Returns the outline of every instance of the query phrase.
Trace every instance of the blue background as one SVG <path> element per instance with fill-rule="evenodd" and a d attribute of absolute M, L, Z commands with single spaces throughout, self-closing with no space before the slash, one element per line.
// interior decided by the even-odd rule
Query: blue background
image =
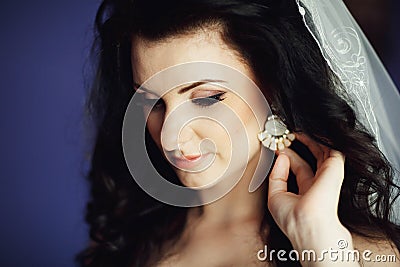
<path fill-rule="evenodd" d="M 88 191 L 83 174 L 86 168 L 84 158 L 88 150 L 83 132 L 83 105 L 85 100 L 84 77 L 83 70 L 87 60 L 92 37 L 92 23 L 99 1 L 90 0 L 46 1 L 32 1 L 10 0 L 0 2 L 1 55 L 0 66 L 1 83 L 0 102 L 0 219 L 0 267 L 33 266 L 41 267 L 74 266 L 73 257 L 87 243 L 87 228 L 83 220 L 84 209 Z"/>
<path fill-rule="evenodd" d="M 99 1 L 95 0 L 40 1 L 3 0 L 0 6 L 0 86 L 0 233 L 0 266 L 8 267 L 21 266 L 74 266 L 73 257 L 87 243 L 87 227 L 83 222 L 84 210 L 88 189 L 83 176 L 88 167 L 85 159 L 89 146 L 83 130 L 83 107 L 86 91 L 84 87 L 84 66 L 87 62 L 88 53 L 92 38 L 92 23 Z M 384 61 L 397 84 L 400 85 L 400 55 L 397 50 L 400 46 L 400 34 L 394 31 L 390 34 L 394 48 Z M 399 25 L 400 7 L 392 8 L 393 14 L 392 25 Z"/>

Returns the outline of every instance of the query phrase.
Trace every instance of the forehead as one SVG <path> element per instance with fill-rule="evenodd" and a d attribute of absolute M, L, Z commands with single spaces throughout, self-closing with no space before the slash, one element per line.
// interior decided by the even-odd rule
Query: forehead
<path fill-rule="evenodd" d="M 179 36 L 159 41 L 150 41 L 140 37 L 134 37 L 132 40 L 132 49 L 131 58 L 134 83 L 141 84 L 155 74 L 170 67 L 185 63 L 203 61 L 212 62 L 226 65 L 238 70 L 253 80 L 253 75 L 249 67 L 241 57 L 238 52 L 229 47 L 222 39 L 218 31 L 212 31 L 200 30 L 193 33 Z M 211 79 L 217 79 L 220 77 L 208 77 Z"/>

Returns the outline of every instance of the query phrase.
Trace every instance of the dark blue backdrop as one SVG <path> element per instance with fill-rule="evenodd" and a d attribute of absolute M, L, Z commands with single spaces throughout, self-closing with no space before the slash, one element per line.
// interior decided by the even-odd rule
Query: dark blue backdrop
<path fill-rule="evenodd" d="M 74 266 L 73 259 L 76 252 L 83 248 L 87 240 L 87 229 L 83 221 L 83 211 L 87 196 L 87 188 L 83 176 L 85 169 L 83 161 L 86 148 L 82 132 L 82 112 L 85 95 L 83 84 L 83 68 L 92 36 L 91 25 L 99 0 L 39 1 L 3 0 L 0 6 L 0 82 L 1 86 L 0 97 L 0 232 L 0 266 L 9 267 L 32 266 L 43 267 Z M 399 53 L 390 55 L 386 62 L 397 83 L 400 82 Z M 400 36 L 396 36 L 396 47 L 400 45 Z M 392 12 L 397 15 L 400 11 L 398 7 Z M 394 26 L 399 24 L 393 19 Z"/>
<path fill-rule="evenodd" d="M 92 35 L 92 22 L 99 1 L 94 0 L 44 1 L 3 0 L 0 6 L 1 51 L 0 70 L 1 79 L 0 106 L 0 173 L 1 177 L 0 192 L 0 266 L 6 267 L 23 266 L 51 267 L 60 266 L 74 266 L 73 255 L 84 246 L 87 240 L 87 229 L 83 222 L 83 212 L 87 194 L 87 190 L 82 173 L 85 169 L 82 165 L 85 148 L 83 142 L 81 122 L 85 91 L 83 87 L 83 69 Z"/>

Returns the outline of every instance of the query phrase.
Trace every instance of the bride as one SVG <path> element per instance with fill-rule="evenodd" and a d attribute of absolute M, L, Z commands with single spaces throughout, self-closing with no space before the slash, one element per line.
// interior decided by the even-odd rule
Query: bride
<path fill-rule="evenodd" d="M 390 145 L 399 133 L 389 127 L 391 119 L 399 114 L 387 116 L 379 102 L 373 102 L 380 94 L 396 102 L 399 98 L 388 77 L 379 80 L 378 74 L 385 73 L 368 43 L 356 42 L 365 38 L 359 29 L 347 27 L 347 34 L 330 29 L 329 17 L 338 14 L 350 16 L 341 1 L 256 0 L 252 1 L 228 0 L 147 1 L 111 0 L 102 2 L 96 17 L 97 37 L 94 49 L 97 67 L 88 106 L 94 124 L 95 138 L 88 177 L 91 185 L 91 199 L 88 204 L 86 218 L 90 228 L 91 245 L 77 256 L 81 266 L 399 266 L 400 232 L 394 213 L 394 200 L 398 193 L 396 166 L 399 155 L 395 145 Z M 356 38 L 353 43 L 345 38 L 339 44 L 340 56 L 335 55 L 328 34 Z M 344 64 L 340 57 L 353 52 L 351 44 L 361 46 Z M 349 260 L 342 252 L 357 252 L 360 257 Z M 315 251 L 316 258 L 301 257 L 304 251 Z M 338 17 L 337 22 L 345 23 L 350 17 Z M 379 92 L 381 85 L 391 92 Z"/>

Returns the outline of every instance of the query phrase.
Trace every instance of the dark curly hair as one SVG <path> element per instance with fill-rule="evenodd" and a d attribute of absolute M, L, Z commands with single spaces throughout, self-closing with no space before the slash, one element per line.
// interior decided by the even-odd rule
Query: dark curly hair
<path fill-rule="evenodd" d="M 188 209 L 171 206 L 157 201 L 145 193 L 132 179 L 125 162 L 122 149 L 121 131 L 125 110 L 134 93 L 132 81 L 131 44 L 132 36 L 139 36 L 148 40 L 155 41 L 188 33 L 206 25 L 220 25 L 223 40 L 248 63 L 257 78 L 257 82 L 268 100 L 285 120 L 289 128 L 303 132 L 318 142 L 344 153 L 346 157 L 345 176 L 340 197 L 338 215 L 342 224 L 352 232 L 370 238 L 385 238 L 392 241 L 400 250 L 400 227 L 391 222 L 391 203 L 398 195 L 393 179 L 393 170 L 385 157 L 378 148 L 375 139 L 359 122 L 347 99 L 337 94 L 337 87 L 340 83 L 328 67 L 316 43 L 304 25 L 294 0 L 173 0 L 163 1 L 141 0 L 104 0 L 98 10 L 96 18 L 96 38 L 92 49 L 96 68 L 88 103 L 88 110 L 95 135 L 91 160 L 91 167 L 87 177 L 91 187 L 91 198 L 87 207 L 86 221 L 90 226 L 91 245 L 76 257 L 81 266 L 150 266 L 162 257 L 161 248 L 164 243 L 178 240 L 185 226 Z M 271 248 L 292 249 L 290 242 L 277 226 L 267 209 L 260 228 L 260 235 Z M 163 173 L 179 182 L 171 168 L 150 138 L 145 138 L 149 152 Z M 300 266 L 298 262 L 282 262 L 275 259 L 277 266 Z M 298 144 L 293 146 L 305 157 L 310 152 Z M 292 176 L 292 192 L 297 190 Z M 266 224 L 271 228 L 267 235 L 264 231 Z M 311 157 L 310 163 L 316 167 Z"/>

